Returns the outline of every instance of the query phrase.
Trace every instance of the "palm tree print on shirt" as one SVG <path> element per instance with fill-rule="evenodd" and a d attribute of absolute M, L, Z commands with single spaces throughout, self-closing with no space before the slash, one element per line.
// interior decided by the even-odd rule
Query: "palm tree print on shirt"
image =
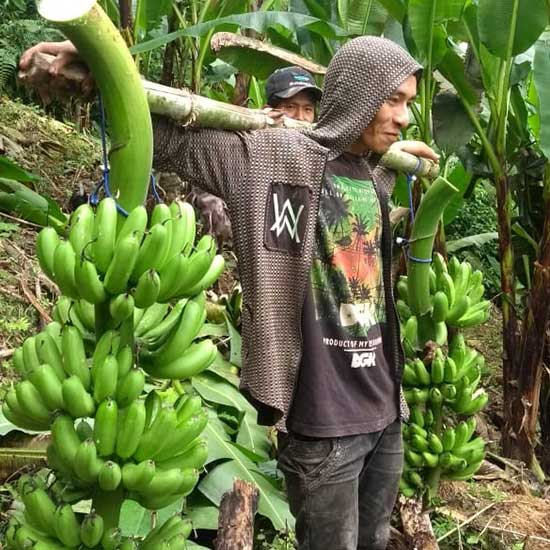
<path fill-rule="evenodd" d="M 381 227 L 381 216 L 377 196 L 372 182 L 334 176 L 327 181 L 321 198 L 316 242 L 317 246 L 312 272 L 312 287 L 316 307 L 317 319 L 330 320 L 354 336 L 366 335 L 370 327 L 385 321 L 385 307 L 382 280 L 382 267 L 380 247 Z"/>

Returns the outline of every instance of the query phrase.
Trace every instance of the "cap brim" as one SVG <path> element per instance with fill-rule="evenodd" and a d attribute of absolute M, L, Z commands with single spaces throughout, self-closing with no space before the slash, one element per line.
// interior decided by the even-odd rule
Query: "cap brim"
<path fill-rule="evenodd" d="M 294 96 L 300 92 L 307 91 L 311 93 L 315 101 L 320 101 L 322 95 L 322 91 L 319 87 L 315 86 L 307 85 L 295 85 L 286 90 L 272 94 L 271 98 L 287 99 Z"/>

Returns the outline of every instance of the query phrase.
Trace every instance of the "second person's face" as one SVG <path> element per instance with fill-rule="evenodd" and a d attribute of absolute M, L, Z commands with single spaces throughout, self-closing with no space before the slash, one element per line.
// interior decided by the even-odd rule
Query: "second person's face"
<path fill-rule="evenodd" d="M 291 97 L 286 99 L 281 99 L 276 106 L 277 109 L 283 111 L 286 116 L 295 120 L 313 123 L 315 118 L 315 104 L 308 92 L 302 91 Z"/>

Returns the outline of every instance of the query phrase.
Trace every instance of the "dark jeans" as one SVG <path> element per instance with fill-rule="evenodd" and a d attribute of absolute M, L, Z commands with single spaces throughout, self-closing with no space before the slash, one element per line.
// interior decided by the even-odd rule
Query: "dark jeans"
<path fill-rule="evenodd" d="M 336 438 L 314 439 L 302 437 L 296 434 L 279 434 L 279 467 L 284 473 L 287 487 L 290 509 L 296 520 L 296 533 L 299 550 L 382 550 L 386 548 L 389 538 L 391 513 L 396 499 L 403 462 L 403 452 L 400 421 L 396 420 L 384 430 L 376 433 Z"/>

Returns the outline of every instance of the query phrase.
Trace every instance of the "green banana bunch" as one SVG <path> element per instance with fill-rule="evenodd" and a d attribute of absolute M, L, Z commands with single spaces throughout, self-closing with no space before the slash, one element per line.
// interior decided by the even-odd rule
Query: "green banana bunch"
<path fill-rule="evenodd" d="M 151 531 L 147 537 L 143 541 L 140 546 L 141 550 L 156 550 L 160 548 L 166 548 L 170 549 L 183 548 L 186 540 L 189 536 L 192 529 L 192 525 L 189 519 L 184 518 L 180 515 L 176 515 L 171 517 Z M 180 546 L 176 545 L 177 542 Z"/>

